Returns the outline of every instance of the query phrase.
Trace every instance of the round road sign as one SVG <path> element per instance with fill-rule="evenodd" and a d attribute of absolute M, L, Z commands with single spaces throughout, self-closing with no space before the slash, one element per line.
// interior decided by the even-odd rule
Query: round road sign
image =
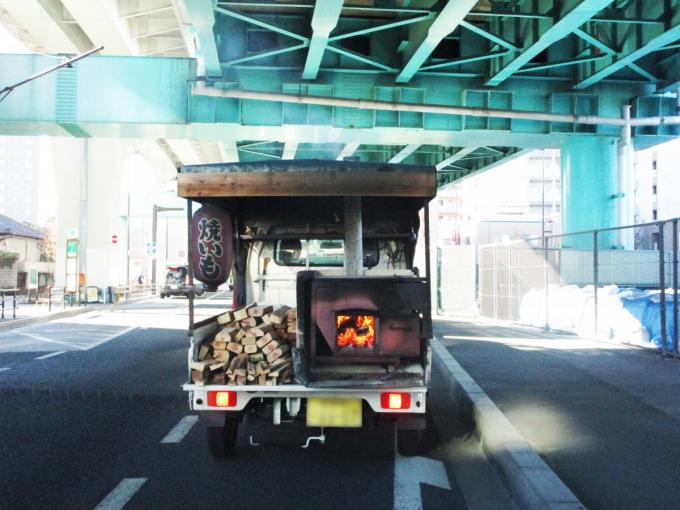
<path fill-rule="evenodd" d="M 114 235 L 111 236 L 111 243 L 114 244 L 114 245 L 118 243 L 118 236 L 114 234 Z"/>

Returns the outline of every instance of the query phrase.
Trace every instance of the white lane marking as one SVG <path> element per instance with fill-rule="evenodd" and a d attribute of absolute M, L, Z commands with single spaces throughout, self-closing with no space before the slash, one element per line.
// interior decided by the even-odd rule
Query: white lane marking
<path fill-rule="evenodd" d="M 147 480 L 147 478 L 125 478 L 95 507 L 95 510 L 121 510 L 139 490 Z"/>
<path fill-rule="evenodd" d="M 194 415 L 189 415 L 183 417 L 159 443 L 180 443 L 187 435 L 198 420 L 198 416 Z"/>
<path fill-rule="evenodd" d="M 421 482 L 444 489 L 451 489 L 446 471 L 441 461 L 423 457 L 403 457 L 395 452 L 394 483 L 394 510 L 422 510 Z"/>
<path fill-rule="evenodd" d="M 56 356 L 63 354 L 68 351 L 57 351 L 51 353 L 34 358 L 36 360 L 42 360 Z"/>
<path fill-rule="evenodd" d="M 11 369 L 11 367 L 1 367 L 0 370 L 0 372 L 6 371 Z"/>
<path fill-rule="evenodd" d="M 77 342 L 71 342 L 63 341 L 47 338 L 43 336 L 31 333 L 18 333 L 19 335 L 43 342 L 49 343 L 53 343 L 57 344 L 71 347 L 75 347 L 79 349 L 84 349 L 84 344 Z"/>
<path fill-rule="evenodd" d="M 138 328 L 136 326 L 132 326 L 112 335 L 101 340 L 85 348 L 84 350 L 89 350 L 93 348 L 97 347 L 105 343 L 115 339 L 132 331 Z"/>

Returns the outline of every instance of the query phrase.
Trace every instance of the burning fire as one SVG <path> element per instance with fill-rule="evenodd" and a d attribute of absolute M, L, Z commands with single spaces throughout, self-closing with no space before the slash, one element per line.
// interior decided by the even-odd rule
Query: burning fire
<path fill-rule="evenodd" d="M 375 340 L 375 317 L 370 315 L 336 315 L 337 339 L 337 344 L 339 348 L 350 347 L 357 347 L 372 348 Z"/>

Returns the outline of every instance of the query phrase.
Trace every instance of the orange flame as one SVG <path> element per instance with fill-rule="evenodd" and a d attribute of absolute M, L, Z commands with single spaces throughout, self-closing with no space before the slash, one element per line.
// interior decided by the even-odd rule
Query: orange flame
<path fill-rule="evenodd" d="M 373 347 L 375 336 L 375 317 L 370 315 L 336 315 L 337 341 L 338 348 L 348 347 L 352 346 L 369 348 Z"/>

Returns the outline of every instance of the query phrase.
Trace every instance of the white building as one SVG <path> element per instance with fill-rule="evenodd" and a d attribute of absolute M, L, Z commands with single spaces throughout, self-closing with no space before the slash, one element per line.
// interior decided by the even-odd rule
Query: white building
<path fill-rule="evenodd" d="M 39 201 L 39 178 L 41 162 L 40 138 L 36 137 L 0 136 L 0 214 L 8 215 L 18 220 L 37 225 L 41 224 Z"/>

